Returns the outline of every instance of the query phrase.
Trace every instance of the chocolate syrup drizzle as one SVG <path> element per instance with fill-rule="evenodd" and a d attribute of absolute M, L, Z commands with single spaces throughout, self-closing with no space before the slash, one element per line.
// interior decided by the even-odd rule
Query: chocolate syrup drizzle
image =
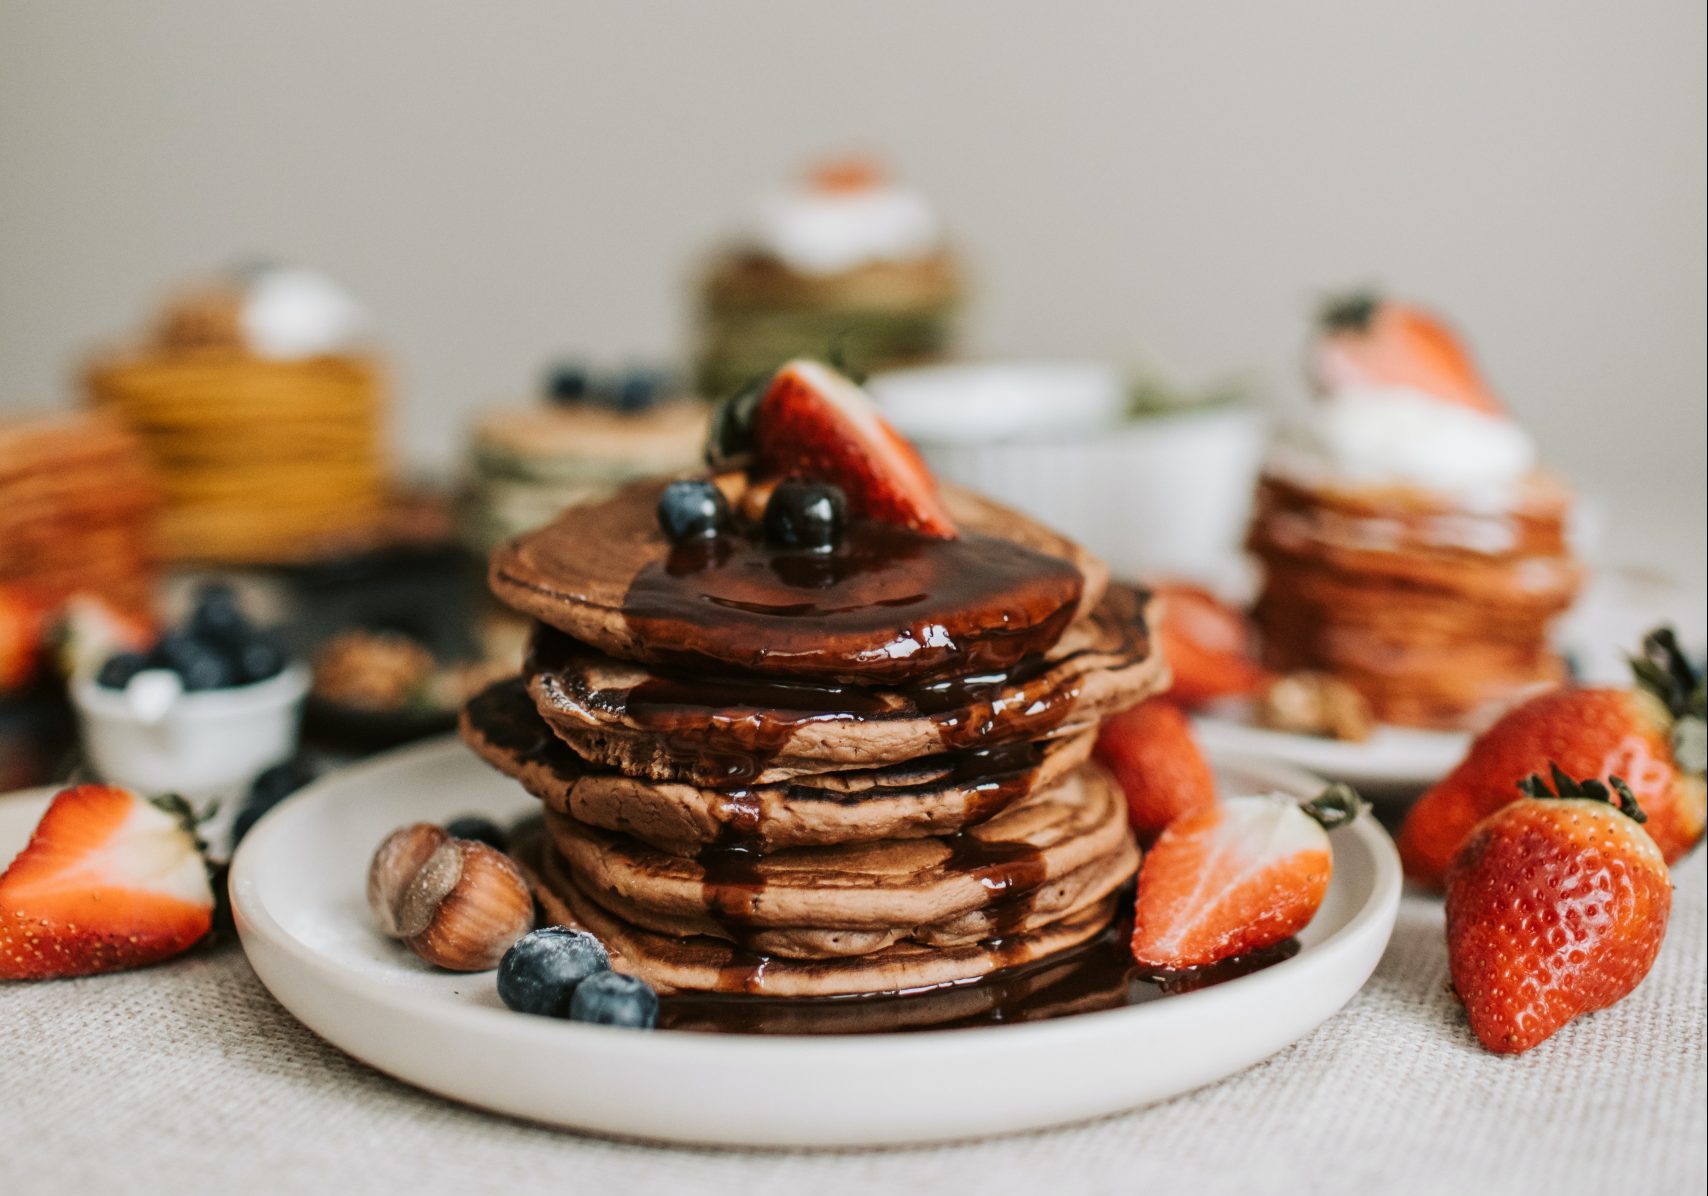
<path fill-rule="evenodd" d="M 1171 972 L 1144 970 L 1133 961 L 1127 945 L 1131 932 L 1131 893 L 1117 899 L 1126 916 L 1115 918 L 1107 929 L 1085 944 L 1034 962 L 1007 967 L 979 979 L 912 992 L 817 998 L 782 998 L 742 995 L 739 990 L 664 995 L 659 1026 L 680 1031 L 755 1034 L 845 1034 L 950 1029 L 1029 1022 L 1126 1007 L 1204 988 L 1248 975 L 1292 957 L 1300 949 L 1296 939 L 1207 967 Z"/>
<path fill-rule="evenodd" d="M 673 546 L 664 558 L 644 565 L 632 580 L 622 605 L 625 622 L 652 661 L 694 670 L 728 671 L 732 663 L 769 674 L 892 684 L 932 676 L 1004 669 L 1051 646 L 1075 615 L 1084 580 L 1072 563 L 997 537 L 970 532 L 946 541 L 878 522 L 860 519 L 849 527 L 843 543 L 829 553 L 777 549 L 750 535 L 727 535 Z"/>
<path fill-rule="evenodd" d="M 593 651 L 557 630 L 536 627 L 527 661 L 530 672 L 553 675 L 582 703 L 628 721 L 653 736 L 668 757 L 696 773 L 733 788 L 751 784 L 799 731 L 810 724 L 920 718 L 932 719 L 945 751 L 953 753 L 1045 738 L 1067 722 L 1080 696 L 1081 679 L 1074 665 L 1079 657 L 1106 650 L 1095 646 L 1056 657 L 1028 656 L 1008 667 L 931 680 L 905 688 L 879 689 L 838 682 L 817 682 L 728 673 L 712 675 L 653 669 L 643 681 L 625 690 L 579 686 L 573 663 Z"/>
<path fill-rule="evenodd" d="M 577 699 L 600 704 L 656 738 L 670 757 L 720 778 L 715 810 L 720 836 L 697 851 L 705 906 L 733 946 L 713 993 L 665 996 L 662 1025 L 678 1029 L 830 1033 L 1028 1020 L 1149 999 L 1166 989 L 1136 974 L 1125 946 L 1131 928 L 1117 922 L 1088 945 L 1035 963 L 1020 964 L 1029 945 L 1021 935 L 1048 875 L 1041 851 L 1029 843 L 982 838 L 970 830 L 1031 790 L 1043 755 L 1040 741 L 1062 726 L 1080 697 L 1077 671 L 1047 657 L 1076 613 L 1084 579 L 1072 564 L 1001 539 L 969 533 L 947 542 L 862 520 L 833 553 L 787 552 L 739 534 L 681 545 L 634 575 L 621 615 L 651 665 L 647 679 L 627 690 L 576 692 Z M 763 797 L 752 783 L 804 724 L 924 716 L 935 722 L 946 768 L 919 786 L 961 785 L 971 808 L 965 827 L 944 837 L 945 869 L 974 879 L 987 893 L 991 932 L 984 944 L 1005 966 L 986 978 L 922 992 L 848 998 L 784 999 L 757 997 L 769 959 L 750 947 L 755 912 L 763 896 Z M 561 633 L 541 627 L 530 649 L 530 672 L 561 672 L 570 657 L 590 651 Z M 784 790 L 794 799 L 856 801 L 862 798 L 797 782 Z M 517 730 L 517 750 L 550 753 L 557 745 L 524 744 Z M 1133 635 L 1145 634 L 1135 605 Z"/>

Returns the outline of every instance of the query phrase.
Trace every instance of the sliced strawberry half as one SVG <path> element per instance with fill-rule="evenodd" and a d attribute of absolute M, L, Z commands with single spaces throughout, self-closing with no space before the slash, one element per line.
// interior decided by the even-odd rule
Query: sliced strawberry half
<path fill-rule="evenodd" d="M 780 368 L 769 382 L 755 413 L 754 438 L 761 471 L 777 476 L 797 475 L 834 484 L 843 489 L 852 514 L 909 528 L 930 536 L 952 539 L 956 528 L 940 497 L 934 479 L 913 447 L 893 429 L 854 382 L 819 361 L 795 360 Z"/>
<path fill-rule="evenodd" d="M 1235 797 L 1181 818 L 1166 829 L 1143 861 L 1139 877 L 1132 948 L 1136 961 L 1147 967 L 1170 970 L 1200 967 L 1272 946 L 1302 931 L 1320 907 L 1332 874 L 1332 853 L 1325 829 L 1352 820 L 1363 806 L 1357 795 L 1345 786 L 1334 786 L 1306 806 L 1280 796 Z"/>
<path fill-rule="evenodd" d="M 1359 386 L 1404 387 L 1421 391 L 1444 401 L 1496 416 L 1505 414 L 1505 408 L 1483 379 L 1469 353 L 1452 329 L 1436 316 L 1410 304 L 1369 295 L 1356 295 L 1330 304 L 1323 313 L 1321 334 L 1314 349 L 1314 371 L 1317 384 L 1327 391 Z"/>
<path fill-rule="evenodd" d="M 55 797 L 27 845 L 0 877 L 0 978 L 28 980 L 84 975 L 154 964 L 183 952 L 208 933 L 215 904 L 205 863 L 183 809 L 160 806 L 122 788 L 84 784 L 64 791 Z"/>

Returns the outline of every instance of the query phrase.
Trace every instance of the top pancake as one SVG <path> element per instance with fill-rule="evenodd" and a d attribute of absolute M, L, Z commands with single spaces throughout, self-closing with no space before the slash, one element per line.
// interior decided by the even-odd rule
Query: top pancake
<path fill-rule="evenodd" d="M 839 549 L 827 554 L 776 549 L 738 533 L 672 547 L 658 526 L 655 510 L 663 479 L 630 486 L 605 502 L 571 508 L 549 526 L 501 546 L 492 556 L 489 583 L 502 602 L 614 657 L 680 669 L 741 670 L 808 679 L 883 684 L 1004 667 L 1049 648 L 1070 623 L 1099 604 L 1107 582 L 1107 568 L 1093 554 L 1022 516 L 968 492 L 946 487 L 943 496 L 962 533 L 949 542 L 865 520 L 854 521 Z"/>

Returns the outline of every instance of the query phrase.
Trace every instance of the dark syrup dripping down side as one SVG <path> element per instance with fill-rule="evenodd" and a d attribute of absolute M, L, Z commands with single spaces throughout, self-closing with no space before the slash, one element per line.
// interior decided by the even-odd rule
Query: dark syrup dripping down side
<path fill-rule="evenodd" d="M 1135 965 L 1129 952 L 1130 919 L 1117 919 L 1106 931 L 1084 945 L 1037 962 L 1006 968 L 977 980 L 917 992 L 825 998 L 771 998 L 729 993 L 666 995 L 662 1000 L 660 1027 L 681 1031 L 748 1034 L 854 1034 L 966 1028 L 1037 1021 L 1128 1007 L 1234 980 L 1291 958 L 1300 947 L 1293 938 L 1264 950 L 1207 967 L 1172 973 L 1147 972 Z"/>

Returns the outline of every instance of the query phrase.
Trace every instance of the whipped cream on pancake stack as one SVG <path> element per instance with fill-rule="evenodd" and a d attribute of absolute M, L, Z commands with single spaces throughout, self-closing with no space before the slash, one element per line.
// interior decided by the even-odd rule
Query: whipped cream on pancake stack
<path fill-rule="evenodd" d="M 1276 445 L 1261 479 L 1248 544 L 1264 568 L 1264 585 L 1254 612 L 1270 668 L 1327 672 L 1355 686 L 1387 723 L 1436 728 L 1476 727 L 1534 687 L 1558 682 L 1565 669 L 1552 643 L 1552 624 L 1572 604 L 1582 575 L 1565 539 L 1570 494 L 1559 480 L 1538 467 L 1535 445 L 1489 388 L 1451 329 L 1433 316 L 1401 302 L 1361 295 L 1330 305 L 1312 354 L 1312 381 L 1318 396 L 1309 417 Z"/>
<path fill-rule="evenodd" d="M 853 383 L 816 361 L 792 361 L 716 413 L 707 445 L 710 475 L 639 483 L 499 547 L 490 561 L 494 595 L 536 622 L 524 675 L 486 690 L 464 709 L 463 733 L 475 750 L 543 800 L 547 835 L 532 863 L 548 915 L 598 934 L 623 969 L 669 993 L 801 998 L 945 990 L 1083 945 L 1108 931 L 1139 863 L 1120 790 L 1088 757 L 1099 721 L 1164 687 L 1167 669 L 1152 649 L 1143 595 L 1110 583 L 1104 564 L 1075 544 L 995 503 L 936 483 Z"/>

